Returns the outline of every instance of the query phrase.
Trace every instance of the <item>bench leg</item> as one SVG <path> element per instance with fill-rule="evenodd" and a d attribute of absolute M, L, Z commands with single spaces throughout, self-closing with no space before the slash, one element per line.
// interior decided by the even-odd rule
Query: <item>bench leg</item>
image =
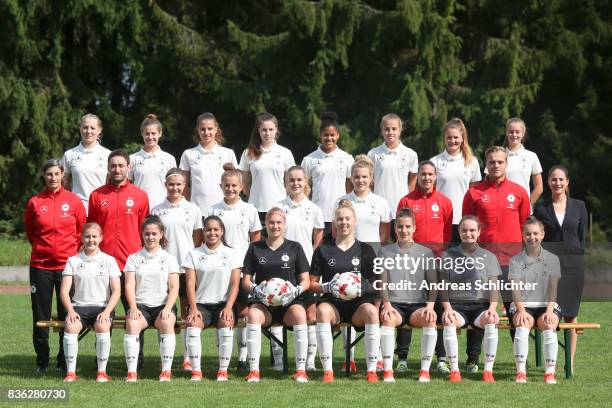
<path fill-rule="evenodd" d="M 287 328 L 283 326 L 283 340 L 282 344 L 283 352 L 283 373 L 286 374 L 288 373 L 288 343 L 287 338 L 288 340 L 287 332 Z"/>
<path fill-rule="evenodd" d="M 349 329 L 351 328 L 347 328 L 346 333 L 345 354 L 345 376 L 347 377 L 351 377 L 350 361 L 351 347 L 352 340 L 351 338 L 352 330 Z"/>
<path fill-rule="evenodd" d="M 565 368 L 565 376 L 567 379 L 572 378 L 573 375 L 571 367 L 571 345 L 570 347 L 571 329 L 564 329 L 564 345 L 561 346 L 564 350 L 565 362 L 564 370 Z"/>
<path fill-rule="evenodd" d="M 91 330 L 91 328 L 89 326 L 83 329 L 82 329 L 78 336 L 78 341 L 81 341 Z"/>
<path fill-rule="evenodd" d="M 536 329 L 534 333 L 535 351 L 536 367 L 541 367 L 542 365 L 542 342 L 541 333 L 536 327 Z"/>

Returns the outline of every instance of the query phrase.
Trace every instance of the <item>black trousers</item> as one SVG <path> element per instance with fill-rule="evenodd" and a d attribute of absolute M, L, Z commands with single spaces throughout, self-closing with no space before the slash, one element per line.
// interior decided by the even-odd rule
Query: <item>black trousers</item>
<path fill-rule="evenodd" d="M 36 365 L 42 367 L 48 367 L 50 350 L 49 345 L 49 328 L 36 328 L 36 322 L 40 320 L 51 320 L 53 291 L 55 290 L 56 298 L 57 320 L 65 320 L 66 316 L 66 312 L 61 302 L 59 295 L 63 270 L 48 270 L 30 267 L 31 300 L 33 321 L 33 343 L 36 354 Z M 57 355 L 57 366 L 61 367 L 65 366 L 65 361 L 63 349 L 63 340 L 64 330 L 59 331 L 59 351 Z"/>

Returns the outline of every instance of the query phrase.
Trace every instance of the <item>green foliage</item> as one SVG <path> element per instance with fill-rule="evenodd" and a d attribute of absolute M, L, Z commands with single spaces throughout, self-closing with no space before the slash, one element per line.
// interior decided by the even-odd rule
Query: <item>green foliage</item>
<path fill-rule="evenodd" d="M 450 116 L 464 118 L 474 150 L 480 157 L 488 145 L 503 143 L 504 123 L 510 116 L 523 116 L 530 130 L 526 146 L 537 153 L 546 169 L 559 162 L 570 167 L 573 195 L 586 201 L 607 234 L 612 232 L 611 184 L 592 182 L 592 175 L 612 174 L 610 159 L 612 126 L 608 116 L 612 109 L 612 1 L 574 3 L 569 0 L 500 2 L 488 0 L 313 1 L 295 0 L 246 2 L 212 0 L 204 3 L 188 0 L 134 0 L 114 3 L 85 0 L 23 2 L 9 0 L 0 3 L 0 16 L 4 23 L 0 38 L 0 119 L 4 125 L 0 135 L 0 193 L 2 198 L 0 231 L 18 230 L 24 201 L 42 186 L 35 174 L 44 159 L 55 156 L 78 143 L 78 120 L 86 111 L 98 114 L 104 122 L 104 145 L 111 148 L 125 146 L 136 149 L 141 140 L 137 127 L 147 113 L 156 113 L 164 125 L 163 147 L 177 157 L 191 144 L 195 117 L 206 110 L 216 113 L 230 146 L 239 154 L 247 143 L 254 115 L 266 109 L 279 117 L 283 136 L 280 142 L 290 147 L 298 160 L 316 147 L 321 114 L 328 109 L 338 112 L 343 129 L 340 145 L 355 154 L 381 143 L 378 126 L 381 116 L 393 110 L 405 120 L 404 141 L 418 152 L 421 159 L 432 157 L 443 149 L 441 129 Z"/>

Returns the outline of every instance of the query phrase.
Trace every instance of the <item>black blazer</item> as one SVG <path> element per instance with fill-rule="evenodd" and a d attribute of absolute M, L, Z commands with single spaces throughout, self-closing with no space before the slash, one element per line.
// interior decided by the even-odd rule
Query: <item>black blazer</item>
<path fill-rule="evenodd" d="M 545 225 L 545 233 L 544 242 L 550 243 L 546 247 L 554 253 L 562 256 L 562 261 L 566 267 L 578 267 L 584 265 L 583 259 L 588 223 L 588 217 L 584 201 L 568 198 L 565 216 L 562 225 L 559 225 L 551 199 L 545 200 L 537 205 L 534 211 L 534 215 Z"/>

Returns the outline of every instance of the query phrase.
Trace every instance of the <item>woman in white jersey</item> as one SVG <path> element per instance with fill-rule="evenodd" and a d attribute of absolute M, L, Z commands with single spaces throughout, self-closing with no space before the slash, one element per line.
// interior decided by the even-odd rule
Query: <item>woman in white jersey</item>
<path fill-rule="evenodd" d="M 110 150 L 103 147 L 100 143 L 102 132 L 102 123 L 99 117 L 93 114 L 87 114 L 81 117 L 80 127 L 81 143 L 75 147 L 66 151 L 62 158 L 62 163 L 65 170 L 63 184 L 65 188 L 71 191 L 81 199 L 86 210 L 88 210 L 88 202 L 91 192 L 106 183 L 107 173 L 107 163 Z"/>
<path fill-rule="evenodd" d="M 166 196 L 165 181 L 165 177 L 168 170 L 176 167 L 176 160 L 172 155 L 162 150 L 159 145 L 159 140 L 162 136 L 163 130 L 162 124 L 154 114 L 148 114 L 141 124 L 140 129 L 144 144 L 140 151 L 130 155 L 130 166 L 129 177 L 135 185 L 145 191 L 149 199 L 149 208 L 153 208 L 163 202 Z"/>
<path fill-rule="evenodd" d="M 126 318 L 126 328 L 124 340 L 124 349 L 128 372 L 125 382 L 137 382 L 137 363 L 139 347 L 138 340 L 140 332 L 150 326 L 154 326 L 159 332 L 160 355 L 162 362 L 159 379 L 162 383 L 170 381 L 172 364 L 176 342 L 174 328 L 176 320 L 176 299 L 178 295 L 180 268 L 176 258 L 163 249 L 165 227 L 158 216 L 149 216 L 144 222 L 141 228 L 144 248 L 128 257 L 124 270 L 125 284 L 125 294 L 129 307 Z"/>
<path fill-rule="evenodd" d="M 526 366 L 529 348 L 529 331 L 533 328 L 542 331 L 543 343 L 543 354 L 545 366 L 544 380 L 545 384 L 556 384 L 555 372 L 558 349 L 558 341 L 556 332 L 562 312 L 556 302 L 557 286 L 561 275 L 559 258 L 540 246 L 545 234 L 544 225 L 536 217 L 529 217 L 522 226 L 522 235 L 525 246 L 523 251 L 510 259 L 508 279 L 515 285 L 525 285 L 512 291 L 513 301 L 509 309 L 510 320 L 516 329 L 513 346 L 516 368 L 516 383 L 527 383 Z"/>
<path fill-rule="evenodd" d="M 399 200 L 414 189 L 416 185 L 418 158 L 416 152 L 401 142 L 401 135 L 403 128 L 403 123 L 398 115 L 391 113 L 382 117 L 380 124 L 380 130 L 384 140 L 383 144 L 370 150 L 367 155 L 374 165 L 374 193 L 386 199 L 391 210 L 392 219 L 394 219 Z"/>
<path fill-rule="evenodd" d="M 207 214 L 208 208 L 223 199 L 223 194 L 219 186 L 224 164 L 229 163 L 237 167 L 236 155 L 231 149 L 222 147 L 224 140 L 223 133 L 215 116 L 209 111 L 198 116 L 196 121 L 195 136 L 198 143 L 195 147 L 185 150 L 180 158 L 180 169 L 184 172 L 187 182 L 187 187 L 184 194 L 192 203 L 199 206 L 202 214 Z"/>
<path fill-rule="evenodd" d="M 278 203 L 278 207 L 284 211 L 286 216 L 286 223 L 285 238 L 300 243 L 309 262 L 311 262 L 314 249 L 318 247 L 322 240 L 324 227 L 322 211 L 318 206 L 308 199 L 310 188 L 307 177 L 303 168 L 299 166 L 292 166 L 287 172 L 285 178 L 285 185 L 288 197 Z M 307 370 L 314 370 L 316 353 L 316 297 L 307 294 L 304 301 L 304 306 L 307 312 L 308 332 L 308 338 Z M 273 341 L 274 369 L 282 371 L 282 347 Z M 270 330 L 278 339 L 282 334 L 282 327 L 274 327 Z"/>
<path fill-rule="evenodd" d="M 304 158 L 301 164 L 310 180 L 312 187 L 312 201 L 322 210 L 325 226 L 324 239 L 332 239 L 332 224 L 337 198 L 352 191 L 351 177 L 350 170 L 355 159 L 336 145 L 340 137 L 340 128 L 337 115 L 331 111 L 322 115 L 319 133 L 321 142 L 319 148 Z"/>
<path fill-rule="evenodd" d="M 285 197 L 284 174 L 287 169 L 296 163 L 290 150 L 277 144 L 276 141 L 280 133 L 277 119 L 274 115 L 264 112 L 257 116 L 248 147 L 243 152 L 240 160 L 239 169 L 243 172 L 245 191 L 249 197 L 248 202 L 256 207 L 260 216 L 260 222 L 264 222 L 267 211 Z"/>
<path fill-rule="evenodd" d="M 262 228 L 257 209 L 251 204 L 242 201 L 240 194 L 242 190 L 242 173 L 231 166 L 225 165 L 226 170 L 221 177 L 221 187 L 224 196 L 222 201 L 212 205 L 208 211 L 208 215 L 216 215 L 224 222 L 224 237 L 229 246 L 237 251 L 241 260 L 243 259 L 250 243 L 260 241 Z M 237 369 L 240 371 L 248 369 L 247 356 L 246 329 L 242 328 L 236 328 L 236 335 L 238 346 L 238 360 Z M 236 306 L 239 318 L 246 318 L 248 311 L 248 294 L 241 290 L 239 293 Z"/>
<path fill-rule="evenodd" d="M 187 324 L 188 352 L 193 369 L 191 380 L 198 381 L 202 380 L 201 359 L 201 330 L 209 326 L 217 327 L 218 337 L 219 367 L 217 373 L 217 381 L 228 381 L 228 369 L 231 357 L 233 345 L 233 327 L 236 321 L 235 310 L 234 306 L 238 295 L 240 283 L 240 270 L 243 260 L 234 249 L 228 247 L 224 237 L 225 233 L 223 222 L 218 216 L 210 215 L 204 221 L 204 229 L 205 241 L 203 245 L 190 251 L 183 261 L 182 266 L 185 270 L 187 282 L 187 292 L 189 300 L 189 314 L 186 319 Z"/>
<path fill-rule="evenodd" d="M 543 191 L 542 168 L 537 154 L 524 148 L 523 144 L 527 131 L 525 123 L 521 118 L 511 118 L 506 122 L 504 146 L 507 154 L 507 179 L 524 187 L 530 197 L 531 207 L 533 208 Z M 530 190 L 530 180 L 533 185 L 533 190 Z"/>
<path fill-rule="evenodd" d="M 183 195 L 186 183 L 183 173 L 176 167 L 169 170 L 165 175 L 166 199 L 151 210 L 151 214 L 159 216 L 165 228 L 166 251 L 175 257 L 179 263 L 183 261 L 191 249 L 199 247 L 203 241 L 202 226 L 202 219 L 200 208 L 196 205 L 187 201 Z M 180 273 L 179 297 L 181 317 L 186 319 L 188 305 L 186 288 L 185 275 Z M 191 366 L 186 351 L 186 333 L 184 330 L 181 334 L 182 340 L 182 349 L 184 357 L 183 364 L 183 369 L 190 370 Z"/>
<path fill-rule="evenodd" d="M 76 380 L 76 365 L 78 350 L 78 335 L 84 327 L 93 327 L 96 334 L 96 350 L 98 369 L 96 382 L 106 382 L 110 380 L 106 372 L 106 367 L 110 352 L 111 343 L 110 330 L 114 313 L 114 309 L 121 295 L 120 278 L 121 274 L 114 258 L 100 251 L 98 246 L 102 239 L 102 228 L 96 223 L 88 223 L 83 228 L 81 239 L 83 249 L 75 256 L 69 258 L 64 269 L 60 294 L 61 300 L 67 313 L 64 338 L 63 340 L 67 371 L 64 381 L 71 382 Z M 70 296 L 71 288 L 74 288 L 74 296 Z"/>

